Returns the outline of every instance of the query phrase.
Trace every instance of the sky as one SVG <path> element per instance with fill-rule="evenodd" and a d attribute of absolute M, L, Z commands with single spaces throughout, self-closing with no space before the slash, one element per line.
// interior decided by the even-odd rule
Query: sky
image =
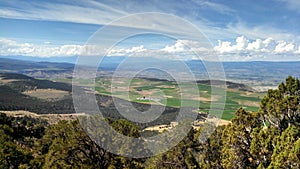
<path fill-rule="evenodd" d="M 63 57 L 70 57 L 84 54 L 86 47 L 93 50 L 88 54 L 96 55 L 119 56 L 152 57 L 189 60 L 198 58 L 192 55 L 194 51 L 208 59 L 217 58 L 222 61 L 300 61 L 300 0 L 294 0 L 183 0 L 138 0 L 113 0 L 90 1 L 80 0 L 45 1 L 33 0 L 3 0 L 0 6 L 0 56 L 13 57 L 17 56 L 32 57 L 54 58 L 58 61 Z M 133 32 L 131 36 L 124 39 L 114 39 L 129 32 Z M 105 28 L 110 28 L 110 33 L 104 32 Z M 191 28 L 192 24 L 200 33 Z M 134 32 L 144 32 L 143 34 L 134 34 Z"/>

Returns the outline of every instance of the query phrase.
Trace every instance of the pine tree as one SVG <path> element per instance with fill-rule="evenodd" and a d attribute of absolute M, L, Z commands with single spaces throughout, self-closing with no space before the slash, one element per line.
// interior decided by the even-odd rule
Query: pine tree
<path fill-rule="evenodd" d="M 288 126 L 292 125 L 300 125 L 300 81 L 290 76 L 286 79 L 286 83 L 281 83 L 278 87 L 278 89 L 270 90 L 268 91 L 267 96 L 266 96 L 262 99 L 260 108 L 260 112 L 262 112 L 266 121 L 280 129 L 281 131 L 285 130 Z"/>
<path fill-rule="evenodd" d="M 255 112 L 248 112 L 241 108 L 235 113 L 236 117 L 232 119 L 232 124 L 227 125 L 223 132 L 222 139 L 223 144 L 222 155 L 222 166 L 225 168 L 246 168 L 250 166 L 255 166 L 253 159 L 250 152 L 250 147 L 252 139 L 251 137 L 251 133 L 255 128 L 259 127 L 263 124 L 260 119 L 260 114 Z"/>

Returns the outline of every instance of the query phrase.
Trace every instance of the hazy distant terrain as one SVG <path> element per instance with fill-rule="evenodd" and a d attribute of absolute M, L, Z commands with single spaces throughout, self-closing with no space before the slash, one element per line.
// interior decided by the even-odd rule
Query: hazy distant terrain
<path fill-rule="evenodd" d="M 270 88 L 273 88 L 289 75 L 299 78 L 300 73 L 300 69 L 294 69 L 300 67 L 300 62 L 262 62 L 258 61 L 256 62 L 223 62 L 226 78 L 229 81 L 245 84 L 259 91 L 265 91 Z M 42 62 L 19 60 L 4 58 L 0 58 L 0 72 L 12 72 L 25 74 L 33 77 L 44 78 L 57 78 L 61 77 L 64 78 L 72 76 L 74 65 L 73 61 L 60 63 L 50 61 L 46 59 L 43 62 L 43 59 L 37 60 Z M 146 67 L 151 67 L 151 65 L 158 63 L 169 69 L 167 70 L 178 69 L 175 64 L 179 61 L 162 60 L 145 58 L 130 58 L 126 68 L 128 72 L 136 72 L 137 69 L 143 66 Z M 123 57 L 105 57 L 101 63 L 100 66 L 101 71 L 98 72 L 98 76 L 111 76 L 119 64 L 127 58 Z M 205 62 L 194 60 L 184 62 L 193 72 L 198 80 L 209 80 L 205 67 Z M 160 71 L 154 72 L 153 78 L 167 78 L 160 74 Z M 144 74 L 144 76 L 149 78 L 150 74 Z M 74 57 L 70 60 L 76 60 Z M 213 80 L 220 80 L 218 79 L 210 79 Z M 67 60 L 66 58 L 61 60 Z M 139 75 L 143 77 L 143 74 Z"/>

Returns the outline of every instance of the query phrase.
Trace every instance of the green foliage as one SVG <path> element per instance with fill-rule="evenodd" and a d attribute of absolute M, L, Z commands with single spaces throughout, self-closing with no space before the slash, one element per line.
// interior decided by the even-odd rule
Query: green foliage
<path fill-rule="evenodd" d="M 269 167 L 270 168 L 299 168 L 300 166 L 300 153 L 299 149 L 300 143 L 300 127 L 290 126 L 282 133 L 278 140 L 272 156 L 272 161 Z"/>
<path fill-rule="evenodd" d="M 258 167 L 261 168 L 266 168 L 271 162 L 271 157 L 273 153 L 275 147 L 278 141 L 278 137 L 280 136 L 280 132 L 277 127 L 270 126 L 268 127 L 261 127 L 255 128 L 251 134 L 252 140 L 250 148 L 250 152 L 255 164 L 260 166 Z"/>
<path fill-rule="evenodd" d="M 21 142 L 17 142 L 14 138 L 15 135 L 16 137 L 16 133 L 13 128 L 14 127 L 10 117 L 8 117 L 4 114 L 0 113 L 0 164 L 0 168 L 6 169 L 11 168 L 18 168 L 23 165 L 23 166 L 27 163 L 33 158 L 31 153 L 25 148 L 21 148 L 21 147 L 17 145 L 22 143 Z"/>
<path fill-rule="evenodd" d="M 223 143 L 222 154 L 222 166 L 225 168 L 230 168 L 234 165 L 234 168 L 245 168 L 248 166 L 253 166 L 253 158 L 250 152 L 250 147 L 252 139 L 251 135 L 250 135 L 253 130 L 258 127 L 262 125 L 260 118 L 260 114 L 255 112 L 248 112 L 241 108 L 235 113 L 237 115 L 232 120 L 232 124 L 227 125 L 223 132 L 222 139 Z"/>
<path fill-rule="evenodd" d="M 286 79 L 286 83 L 281 83 L 278 87 L 278 89 L 268 91 L 267 96 L 264 97 L 261 102 L 260 110 L 264 115 L 264 116 L 268 122 L 272 125 L 277 127 L 282 131 L 292 124 L 296 125 L 300 125 L 300 81 L 290 76 Z"/>
<path fill-rule="evenodd" d="M 28 162 L 30 157 L 26 154 L 14 143 L 12 138 L 8 135 L 7 136 L 3 130 L 0 130 L 0 136 L 1 134 L 0 141 L 0 168 L 4 168 L 2 169 L 9 168 L 17 168 L 23 163 L 24 163 Z"/>
<path fill-rule="evenodd" d="M 177 145 L 170 150 L 164 153 L 152 157 L 146 161 L 146 168 L 152 169 L 173 168 L 179 169 L 184 168 L 198 168 L 200 167 L 196 159 L 193 147 L 195 147 L 197 140 L 195 133 L 195 131 L 191 130 L 185 138 Z"/>
<path fill-rule="evenodd" d="M 206 141 L 200 144 L 199 142 L 197 145 L 194 149 L 195 149 L 195 153 L 196 153 L 198 157 L 198 161 L 201 168 L 207 169 L 214 168 L 222 168 L 222 155 L 221 157 L 223 144 L 222 136 L 223 130 L 226 128 L 223 126 L 219 126 Z M 200 129 L 197 134 L 201 132 L 204 129 Z M 198 138 L 198 137 L 199 136 L 195 137 Z"/>
<path fill-rule="evenodd" d="M 51 126 L 47 129 L 45 134 L 41 141 L 40 146 L 41 144 L 40 150 L 41 154 L 40 155 L 42 162 L 37 161 L 36 163 L 43 166 L 43 168 L 94 168 L 98 166 L 107 167 L 109 162 L 105 158 L 107 152 L 103 150 L 92 141 L 81 128 L 78 121 L 73 121 L 69 122 L 65 121 L 60 121 L 58 124 Z"/>

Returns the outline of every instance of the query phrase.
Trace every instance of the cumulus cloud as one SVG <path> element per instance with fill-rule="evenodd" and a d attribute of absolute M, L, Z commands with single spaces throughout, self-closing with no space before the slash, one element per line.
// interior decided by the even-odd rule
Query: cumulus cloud
<path fill-rule="evenodd" d="M 274 52 L 279 53 L 289 52 L 293 52 L 294 50 L 294 44 L 292 43 L 288 43 L 284 41 L 280 41 L 275 48 Z"/>
<path fill-rule="evenodd" d="M 80 54 L 80 50 L 82 49 L 82 45 L 65 45 L 57 46 L 41 45 L 37 45 L 29 43 L 20 43 L 16 41 L 8 39 L 2 38 L 0 38 L 0 55 L 13 55 L 34 56 L 43 57 L 64 56 L 74 56 Z"/>
<path fill-rule="evenodd" d="M 271 38 L 270 37 L 266 38 L 266 39 L 261 42 L 267 47 L 274 41 L 272 38 Z"/>
<path fill-rule="evenodd" d="M 243 36 L 241 36 L 236 38 L 236 44 L 231 45 L 233 44 L 232 43 L 227 41 L 223 41 L 219 40 L 218 43 L 218 47 L 217 45 L 214 49 L 219 52 L 222 53 L 228 53 L 241 51 L 248 47 L 248 40 Z"/>
<path fill-rule="evenodd" d="M 250 50 L 260 50 L 263 46 L 264 45 L 262 40 L 261 39 L 257 39 L 253 42 L 248 44 L 247 48 L 245 49 Z"/>
<path fill-rule="evenodd" d="M 109 50 L 105 49 L 99 45 L 78 45 L 74 44 L 55 46 L 50 43 L 33 44 L 29 43 L 21 43 L 14 40 L 4 38 L 0 38 L 0 55 L 4 56 L 15 55 L 27 56 L 48 57 L 71 56 L 105 56 L 103 55 L 112 56 L 117 56 L 150 57 L 181 60 L 198 59 L 200 58 L 206 60 L 215 60 L 216 58 L 225 61 L 258 60 L 274 60 L 275 58 L 283 60 L 288 57 L 292 60 L 300 60 L 300 47 L 291 42 L 281 41 L 276 41 L 271 38 L 250 40 L 244 36 L 240 36 L 235 39 L 234 43 L 227 41 L 218 40 L 218 45 L 210 49 L 202 47 L 199 42 L 190 40 L 178 40 L 173 44 L 166 44 L 164 47 L 156 49 L 147 49 L 144 45 L 125 47 L 117 46 Z"/>
<path fill-rule="evenodd" d="M 145 52 L 148 50 L 142 45 L 138 46 L 137 46 L 129 48 L 120 48 L 116 49 L 116 48 L 111 49 L 108 53 L 108 56 L 130 56 L 134 55 L 138 53 Z"/>
<path fill-rule="evenodd" d="M 202 48 L 199 42 L 191 40 L 185 40 L 179 39 L 181 40 L 176 40 L 174 44 L 165 44 L 163 47 L 155 49 L 148 49 L 143 46 L 143 45 L 131 47 L 129 48 L 121 48 L 117 46 L 113 48 L 108 52 L 108 56 L 123 56 L 142 57 L 150 57 L 164 59 L 182 60 L 197 59 L 199 57 L 195 54 L 197 51 L 197 54 L 206 52 L 206 54 L 209 50 L 203 46 Z M 211 47 L 210 51 L 212 51 Z"/>
<path fill-rule="evenodd" d="M 74 44 L 66 45 L 55 46 L 50 43 L 44 43 L 40 45 L 28 43 L 22 43 L 12 40 L 4 38 L 0 38 L 0 55 L 5 56 L 10 56 L 18 55 L 25 56 L 48 57 L 71 56 L 79 56 L 77 55 L 86 56 L 104 55 L 113 56 L 128 56 L 135 55 L 139 53 L 146 52 L 147 50 L 143 45 L 131 47 L 132 48 L 114 48 L 106 53 L 108 51 L 99 45 L 78 45 Z"/>
<path fill-rule="evenodd" d="M 236 38 L 236 43 L 234 44 L 228 41 L 221 41 L 220 39 L 218 45 L 214 47 L 215 50 L 220 53 L 235 53 L 246 52 L 251 53 L 264 52 L 268 52 L 272 54 L 281 53 L 297 53 L 295 49 L 295 45 L 293 43 L 289 43 L 285 41 L 280 41 L 276 42 L 271 38 L 251 40 L 248 39 L 243 36 L 240 36 Z"/>
<path fill-rule="evenodd" d="M 300 60 L 300 46 L 296 47 L 296 46 L 293 42 L 289 42 L 281 40 L 282 41 L 276 41 L 271 37 L 264 39 L 259 39 L 252 40 L 248 39 L 244 36 L 240 36 L 236 38 L 235 43 L 232 43 L 228 41 L 219 40 L 217 45 L 213 48 L 218 54 L 219 58 L 222 60 L 230 60 L 234 61 L 241 60 L 283 60 L 281 61 L 288 60 Z"/>
<path fill-rule="evenodd" d="M 190 40 L 176 40 L 175 44 L 171 45 L 167 45 L 159 51 L 161 51 L 169 53 L 185 53 L 198 52 L 202 52 L 210 50 L 202 46 L 201 45 L 198 41 Z"/>
<path fill-rule="evenodd" d="M 185 51 L 185 46 L 182 41 L 179 40 L 178 39 L 174 45 L 169 45 L 165 46 L 162 50 L 163 51 L 171 53 L 177 52 L 181 52 Z"/>
<path fill-rule="evenodd" d="M 237 50 L 242 50 L 247 47 L 248 43 L 248 40 L 243 36 L 239 36 L 241 37 L 237 37 L 236 40 L 236 45 L 232 46 Z"/>

